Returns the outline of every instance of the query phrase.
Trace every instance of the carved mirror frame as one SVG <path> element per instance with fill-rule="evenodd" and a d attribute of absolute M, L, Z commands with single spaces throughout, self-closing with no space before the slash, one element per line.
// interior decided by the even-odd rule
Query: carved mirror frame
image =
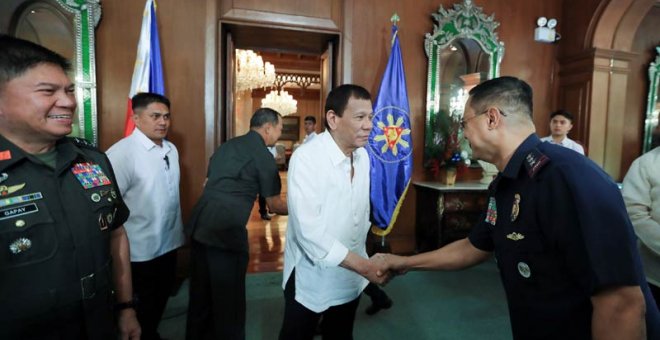
<path fill-rule="evenodd" d="M 504 44 L 499 41 L 495 30 L 500 24 L 494 20 L 494 15 L 487 17 L 483 12 L 481 7 L 475 6 L 471 0 L 463 0 L 463 2 L 454 4 L 452 9 L 445 10 L 441 5 L 437 13 L 432 13 L 434 22 L 433 32 L 425 35 L 424 46 L 428 61 L 426 108 L 424 156 L 426 161 L 433 152 L 434 140 L 437 127 L 433 126 L 437 116 L 440 112 L 440 95 L 442 75 L 440 53 L 456 39 L 464 38 L 476 41 L 485 53 L 489 54 L 489 63 L 488 80 L 499 76 L 501 62 L 504 52 Z"/>
<path fill-rule="evenodd" d="M 55 6 L 72 17 L 72 21 L 74 36 L 75 56 L 72 61 L 72 69 L 74 73 L 74 81 L 76 88 L 78 137 L 82 137 L 98 146 L 97 105 L 96 76 L 95 47 L 95 29 L 101 19 L 101 9 L 100 0 L 38 0 L 34 1 L 28 1 L 14 13 L 10 32 L 15 35 L 20 20 L 26 13 L 40 4 Z"/>
<path fill-rule="evenodd" d="M 647 101 L 646 117 L 645 119 L 643 143 L 643 153 L 644 153 L 650 150 L 652 145 L 652 137 L 653 131 L 659 123 L 658 115 L 659 111 L 656 107 L 658 103 L 658 92 L 660 84 L 660 45 L 656 49 L 657 54 L 654 62 L 651 62 L 648 72 L 649 78 L 649 89 Z"/>

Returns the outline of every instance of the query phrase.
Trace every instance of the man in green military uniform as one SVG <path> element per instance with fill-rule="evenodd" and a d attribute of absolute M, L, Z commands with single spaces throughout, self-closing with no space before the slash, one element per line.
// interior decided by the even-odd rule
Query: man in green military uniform
<path fill-rule="evenodd" d="M 110 164 L 105 155 L 85 141 L 66 137 L 70 133 L 75 108 L 74 87 L 65 72 L 69 67 L 68 61 L 59 55 L 36 44 L 0 34 L 0 250 L 0 331 L 0 339 L 117 339 L 117 323 L 123 339 L 139 339 L 140 328 L 132 308 L 132 296 L 128 241 L 122 224 L 128 218 L 128 211 L 120 195 Z"/>
<path fill-rule="evenodd" d="M 264 197 L 271 211 L 281 215 L 288 214 L 287 202 L 280 196 L 281 184 L 275 160 L 266 147 L 274 145 L 281 135 L 282 127 L 282 116 L 270 108 L 259 108 L 250 119 L 250 131 L 244 135 L 228 140 L 216 150 L 210 160 L 205 188 L 202 196 L 194 207 L 191 219 L 184 229 L 192 239 L 191 261 L 190 298 L 186 336 L 188 340 L 206 339 L 245 339 L 245 315 L 246 311 L 245 278 L 248 261 L 248 246 L 246 226 L 257 195 Z"/>

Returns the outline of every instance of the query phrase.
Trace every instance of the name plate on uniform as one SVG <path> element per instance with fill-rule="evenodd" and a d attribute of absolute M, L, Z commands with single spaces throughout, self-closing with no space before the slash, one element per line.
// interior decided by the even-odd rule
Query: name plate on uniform
<path fill-rule="evenodd" d="M 20 216 L 40 211 L 35 203 L 31 203 L 20 206 L 12 207 L 10 208 L 0 209 L 0 220 L 3 220 Z"/>

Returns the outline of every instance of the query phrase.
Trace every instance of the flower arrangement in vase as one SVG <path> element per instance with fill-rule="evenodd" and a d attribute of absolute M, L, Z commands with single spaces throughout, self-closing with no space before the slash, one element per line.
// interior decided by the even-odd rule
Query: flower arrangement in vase
<path fill-rule="evenodd" d="M 449 110 L 440 110 L 436 116 L 435 121 L 430 123 L 434 126 L 434 133 L 426 138 L 432 138 L 431 143 L 426 143 L 434 147 L 428 148 L 426 158 L 425 167 L 429 169 L 431 173 L 434 177 L 438 177 L 442 172 L 456 173 L 461 174 L 470 164 L 471 150 L 467 141 L 464 137 L 460 122 L 462 118 L 465 101 L 467 94 L 464 90 L 460 90 L 456 96 L 450 99 Z"/>

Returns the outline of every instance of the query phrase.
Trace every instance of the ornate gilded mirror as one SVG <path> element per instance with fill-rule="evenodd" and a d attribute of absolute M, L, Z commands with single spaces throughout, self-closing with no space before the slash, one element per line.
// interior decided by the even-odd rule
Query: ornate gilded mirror
<path fill-rule="evenodd" d="M 39 0 L 35 1 L 20 1 L 20 5 L 16 9 L 11 19 L 10 34 L 39 44 L 57 52 L 72 61 L 72 74 L 69 75 L 76 85 L 77 110 L 72 134 L 86 139 L 94 144 L 98 143 L 96 77 L 94 31 L 101 17 L 101 8 L 99 0 Z"/>
<path fill-rule="evenodd" d="M 428 58 L 427 93 L 425 139 L 425 165 L 432 167 L 442 166 L 452 159 L 456 150 L 465 151 L 463 157 L 469 158 L 472 152 L 463 137 L 459 122 L 462 116 L 464 104 L 469 90 L 481 82 L 498 76 L 501 61 L 504 51 L 504 44 L 498 40 L 495 30 L 499 25 L 492 16 L 486 17 L 480 7 L 475 6 L 471 0 L 465 0 L 459 4 L 454 4 L 452 9 L 445 10 L 441 5 L 437 13 L 432 14 L 434 21 L 433 33 L 427 33 L 425 39 L 425 50 Z"/>
<path fill-rule="evenodd" d="M 660 110 L 660 104 L 658 100 L 660 89 L 659 82 L 660 84 L 660 45 L 656 49 L 657 54 L 654 62 L 651 63 L 649 69 L 649 90 L 648 94 L 646 114 L 644 130 L 643 149 L 644 153 L 652 149 L 653 131 L 658 128 L 658 117 Z"/>

